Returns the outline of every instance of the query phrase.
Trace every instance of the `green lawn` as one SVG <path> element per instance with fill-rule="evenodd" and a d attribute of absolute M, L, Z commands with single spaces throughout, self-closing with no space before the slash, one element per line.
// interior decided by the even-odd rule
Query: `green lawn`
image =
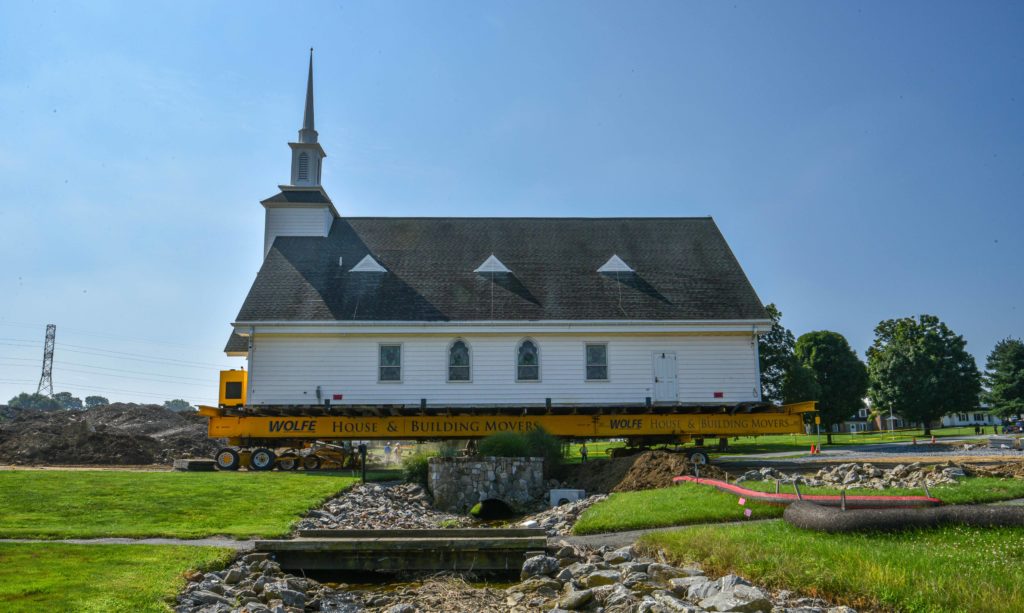
<path fill-rule="evenodd" d="M 800 530 L 782 522 L 764 522 L 746 525 L 704 526 L 645 535 L 639 545 L 663 551 L 677 563 L 700 562 L 710 574 L 736 573 L 758 584 L 816 595 L 861 609 L 892 609 L 911 612 L 1019 612 L 1024 602 L 1024 529 L 985 529 L 958 527 L 889 534 L 849 534 L 833 535 Z"/>
<path fill-rule="evenodd" d="M 0 472 L 0 538 L 81 538 L 114 536 L 129 537 L 168 537 L 193 538 L 216 535 L 241 537 L 285 535 L 303 513 L 355 482 L 352 478 L 318 473 L 240 472 L 175 472 L 19 470 Z"/>
<path fill-rule="evenodd" d="M 1024 479 L 1004 479 L 988 477 L 971 477 L 961 481 L 958 485 L 940 486 L 929 488 L 930 494 L 948 504 L 972 504 L 1024 498 Z M 924 488 L 893 488 L 884 490 L 864 489 L 851 489 L 846 490 L 848 495 L 925 495 Z M 774 481 L 746 481 L 739 483 L 740 487 L 767 492 L 774 492 L 775 486 Z M 842 488 L 828 487 L 819 487 L 813 488 L 801 486 L 800 490 L 802 494 L 839 494 Z M 787 493 L 796 493 L 791 485 L 782 485 L 780 491 Z"/>
<path fill-rule="evenodd" d="M 671 487 L 633 492 L 614 493 L 606 500 L 587 509 L 574 526 L 574 534 L 587 534 L 700 523 L 734 521 L 744 520 L 744 509 L 752 509 L 751 519 L 773 518 L 782 516 L 783 507 L 750 502 L 745 506 L 739 505 L 736 496 L 706 486 L 694 484 L 683 484 Z"/>
<path fill-rule="evenodd" d="M 183 546 L 103 545 L 73 545 L 53 543 L 49 544 L 0 544 L 0 610 L 11 613 L 44 611 L 53 612 L 165 612 L 176 594 L 184 585 L 183 573 L 190 568 L 205 569 L 222 567 L 234 554 L 232 550 Z"/>
<path fill-rule="evenodd" d="M 729 439 L 728 450 L 722 456 L 741 454 L 795 451 L 805 452 L 809 450 L 811 444 L 818 444 L 818 435 L 791 434 L 755 436 Z M 832 435 L 833 446 L 844 446 L 902 442 L 909 442 L 916 437 L 919 442 L 927 442 L 930 437 L 925 437 L 922 430 L 899 430 L 891 434 L 887 432 L 840 433 Z M 932 432 L 938 440 L 947 437 L 975 437 L 974 427 L 952 427 L 950 428 L 933 428 Z M 827 437 L 823 432 L 820 438 L 823 447 L 827 448 Z M 991 426 L 985 433 L 991 435 Z M 709 446 L 718 441 L 708 441 Z"/>
<path fill-rule="evenodd" d="M 724 453 L 713 452 L 713 456 L 724 456 L 743 454 L 779 452 L 808 452 L 811 444 L 817 444 L 818 439 L 817 435 L 791 434 L 729 438 L 728 450 Z M 833 434 L 833 446 L 842 446 L 900 442 L 910 442 L 915 436 L 920 442 L 928 441 L 921 430 L 900 430 L 890 434 L 886 432 L 873 432 Z M 587 443 L 589 458 L 601 458 L 608 457 L 609 450 L 625 446 L 625 442 L 595 441 Z M 953 428 L 933 428 L 932 432 L 938 440 L 947 437 L 974 437 L 974 427 L 955 427 Z M 571 463 L 579 461 L 579 443 L 569 445 L 566 460 Z M 717 445 L 717 439 L 705 439 L 706 448 L 714 449 Z M 825 446 L 827 436 L 823 433 L 820 440 Z M 985 433 L 991 434 L 991 426 Z"/>

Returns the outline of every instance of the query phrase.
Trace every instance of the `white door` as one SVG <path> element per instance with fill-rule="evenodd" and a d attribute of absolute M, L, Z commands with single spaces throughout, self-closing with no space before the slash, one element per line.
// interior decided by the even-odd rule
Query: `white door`
<path fill-rule="evenodd" d="M 677 367 L 676 354 L 671 352 L 655 352 L 654 357 L 654 401 L 659 402 L 675 402 L 678 398 Z"/>

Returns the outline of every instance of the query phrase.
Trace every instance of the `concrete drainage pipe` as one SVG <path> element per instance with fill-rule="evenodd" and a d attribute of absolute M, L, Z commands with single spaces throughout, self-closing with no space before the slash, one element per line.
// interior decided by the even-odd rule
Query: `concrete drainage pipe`
<path fill-rule="evenodd" d="M 863 509 L 843 511 L 808 502 L 797 501 L 789 505 L 783 515 L 785 521 L 799 528 L 834 533 L 868 531 L 891 531 L 918 528 L 928 528 L 953 524 L 984 527 L 1024 526 L 1024 507 L 1014 506 L 970 505 L 955 505 L 916 509 Z"/>

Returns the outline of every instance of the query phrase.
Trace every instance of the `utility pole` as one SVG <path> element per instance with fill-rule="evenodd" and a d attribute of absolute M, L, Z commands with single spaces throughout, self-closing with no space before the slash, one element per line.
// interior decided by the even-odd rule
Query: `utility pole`
<path fill-rule="evenodd" d="M 55 341 L 55 324 L 48 324 L 46 328 L 46 334 L 44 346 L 44 352 L 41 377 L 37 389 L 37 394 L 46 394 L 49 398 L 53 396 L 52 370 Z"/>

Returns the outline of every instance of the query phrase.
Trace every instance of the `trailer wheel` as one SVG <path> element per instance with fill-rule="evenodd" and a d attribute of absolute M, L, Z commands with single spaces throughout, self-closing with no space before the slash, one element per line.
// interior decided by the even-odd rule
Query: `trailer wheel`
<path fill-rule="evenodd" d="M 277 459 L 277 464 L 278 468 L 283 471 L 290 471 L 297 470 L 300 462 L 297 456 L 288 454 L 290 455 L 283 455 Z"/>
<path fill-rule="evenodd" d="M 691 464 L 702 466 L 709 464 L 710 460 L 706 452 L 703 450 L 697 449 L 699 450 L 693 450 L 688 453 L 688 459 Z"/>
<path fill-rule="evenodd" d="M 257 471 L 268 471 L 273 469 L 275 463 L 276 457 L 273 451 L 265 448 L 260 448 L 253 450 L 250 462 L 250 469 Z"/>
<path fill-rule="evenodd" d="M 218 469 L 228 471 L 238 470 L 240 463 L 240 457 L 237 451 L 231 448 L 221 448 L 215 455 L 215 461 Z"/>
<path fill-rule="evenodd" d="M 319 457 L 311 455 L 303 458 L 303 466 L 305 470 L 309 471 L 318 470 L 322 464 Z"/>

